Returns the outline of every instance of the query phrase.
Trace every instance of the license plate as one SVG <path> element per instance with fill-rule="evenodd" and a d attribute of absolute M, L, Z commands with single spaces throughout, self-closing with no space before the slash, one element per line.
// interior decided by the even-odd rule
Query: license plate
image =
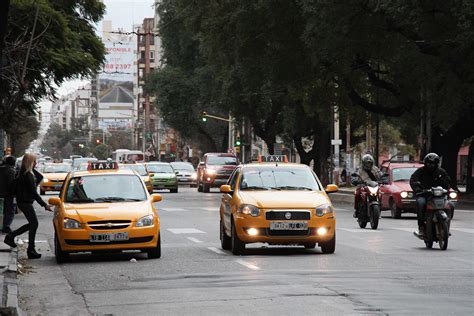
<path fill-rule="evenodd" d="M 124 241 L 129 239 L 128 232 L 118 232 L 116 233 L 111 233 L 95 234 L 91 234 L 90 237 L 90 242 L 103 242 L 120 241 Z"/>
<path fill-rule="evenodd" d="M 270 225 L 270 230 L 307 230 L 308 226 L 308 222 L 271 222 Z"/>

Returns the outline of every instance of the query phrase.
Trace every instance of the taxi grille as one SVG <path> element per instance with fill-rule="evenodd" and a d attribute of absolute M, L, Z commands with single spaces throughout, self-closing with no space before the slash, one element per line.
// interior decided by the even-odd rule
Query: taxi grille
<path fill-rule="evenodd" d="M 267 211 L 265 214 L 267 220 L 310 220 L 311 215 L 311 211 Z M 290 213 L 291 217 L 290 218 L 286 218 L 286 213 Z"/>
<path fill-rule="evenodd" d="M 310 230 L 273 230 L 267 229 L 266 231 L 268 236 L 306 236 L 310 234 Z"/>
<path fill-rule="evenodd" d="M 125 244 L 142 243 L 149 242 L 153 240 L 153 236 L 144 236 L 146 237 L 141 237 L 131 238 L 128 240 L 117 241 L 103 242 L 91 242 L 88 240 L 65 239 L 65 242 L 69 245 L 106 245 L 121 244 Z"/>
<path fill-rule="evenodd" d="M 131 222 L 130 220 L 111 220 L 109 221 L 94 221 L 88 222 L 88 226 L 92 229 L 97 230 L 104 230 L 123 229 L 129 227 Z"/>

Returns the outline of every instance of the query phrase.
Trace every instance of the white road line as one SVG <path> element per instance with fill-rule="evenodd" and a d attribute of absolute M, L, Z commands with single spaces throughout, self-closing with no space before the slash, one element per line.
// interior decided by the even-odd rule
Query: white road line
<path fill-rule="evenodd" d="M 413 232 L 417 229 L 414 227 L 412 228 L 390 228 L 392 229 L 404 231 L 409 232 Z"/>
<path fill-rule="evenodd" d="M 214 252 L 215 253 L 223 255 L 227 254 L 225 252 L 215 247 L 208 247 L 206 248 Z"/>
<path fill-rule="evenodd" d="M 455 209 L 454 213 L 455 211 L 455 213 L 457 212 L 466 213 L 470 213 L 474 214 L 474 210 L 467 210 L 459 209 Z"/>
<path fill-rule="evenodd" d="M 167 230 L 175 234 L 193 234 L 200 233 L 204 233 L 206 232 L 193 228 L 171 228 Z"/>
<path fill-rule="evenodd" d="M 342 230 L 355 233 L 361 233 L 368 232 L 372 233 L 377 232 L 382 232 L 379 230 L 373 230 L 369 228 L 370 229 L 359 229 L 343 228 L 336 228 L 336 230 Z"/>
<path fill-rule="evenodd" d="M 474 234 L 474 229 L 470 228 L 456 228 L 452 227 L 449 229 L 454 230 L 467 233 Z"/>
<path fill-rule="evenodd" d="M 45 240 L 35 240 L 35 243 L 46 243 L 49 241 Z M 27 243 L 30 241 L 27 239 L 23 239 L 21 240 L 25 243 Z"/>
<path fill-rule="evenodd" d="M 175 208 L 169 207 L 171 208 L 161 208 L 161 211 L 162 210 L 168 212 L 178 212 L 189 211 L 188 209 L 180 208 Z M 158 209 L 159 210 L 160 210 L 160 208 Z"/>
<path fill-rule="evenodd" d="M 205 208 L 200 208 L 198 209 L 212 212 L 219 212 L 219 207 L 207 207 Z"/>
<path fill-rule="evenodd" d="M 202 243 L 202 241 L 196 238 L 192 237 L 187 237 L 187 239 L 193 242 L 198 243 Z"/>
<path fill-rule="evenodd" d="M 237 259 L 239 260 L 236 260 L 236 262 L 250 269 L 255 270 L 260 270 L 260 267 L 257 266 L 245 261 L 241 259 Z"/>

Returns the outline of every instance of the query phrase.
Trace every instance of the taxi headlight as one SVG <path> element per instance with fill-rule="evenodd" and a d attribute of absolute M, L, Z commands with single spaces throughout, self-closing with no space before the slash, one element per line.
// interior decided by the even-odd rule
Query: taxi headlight
<path fill-rule="evenodd" d="M 82 227 L 81 223 L 78 221 L 73 219 L 67 218 L 65 220 L 64 218 L 63 227 L 66 229 L 81 229 Z"/>
<path fill-rule="evenodd" d="M 243 204 L 238 210 L 238 212 L 246 215 L 250 215 L 254 217 L 256 217 L 260 215 L 260 209 L 255 206 L 248 204 Z"/>
<path fill-rule="evenodd" d="M 449 198 L 452 199 L 456 199 L 458 195 L 457 192 L 450 192 L 449 194 Z"/>
<path fill-rule="evenodd" d="M 152 226 L 154 225 L 154 219 L 153 215 L 146 215 L 138 220 L 136 224 L 137 227 L 141 227 Z"/>
<path fill-rule="evenodd" d="M 316 215 L 319 217 L 324 216 L 322 215 L 333 213 L 333 207 L 331 205 L 327 204 L 323 204 L 316 208 Z"/>
<path fill-rule="evenodd" d="M 408 192 L 403 191 L 403 192 L 400 193 L 401 198 L 407 198 L 408 196 Z"/>
<path fill-rule="evenodd" d="M 43 183 L 50 182 L 50 180 L 49 179 L 45 177 L 45 179 L 44 177 L 42 181 Z"/>

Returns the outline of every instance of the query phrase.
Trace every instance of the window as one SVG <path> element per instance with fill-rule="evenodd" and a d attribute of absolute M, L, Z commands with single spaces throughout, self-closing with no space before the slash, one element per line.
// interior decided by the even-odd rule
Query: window
<path fill-rule="evenodd" d="M 150 62 L 154 62 L 154 51 L 150 51 Z"/>
<path fill-rule="evenodd" d="M 321 190 L 318 182 L 315 176 L 310 169 L 306 168 L 272 167 L 273 168 L 266 167 L 258 168 L 260 167 L 245 168 L 241 178 L 240 185 L 240 190 L 268 190 L 272 189 L 285 190 Z"/>
<path fill-rule="evenodd" d="M 228 182 L 228 183 L 231 187 L 232 190 L 235 190 L 236 184 L 240 174 L 240 169 L 238 168 L 236 168 L 230 178 Z"/>
<path fill-rule="evenodd" d="M 146 55 L 145 57 L 145 51 L 141 51 L 140 54 L 140 62 L 143 63 L 145 59 Z"/>

